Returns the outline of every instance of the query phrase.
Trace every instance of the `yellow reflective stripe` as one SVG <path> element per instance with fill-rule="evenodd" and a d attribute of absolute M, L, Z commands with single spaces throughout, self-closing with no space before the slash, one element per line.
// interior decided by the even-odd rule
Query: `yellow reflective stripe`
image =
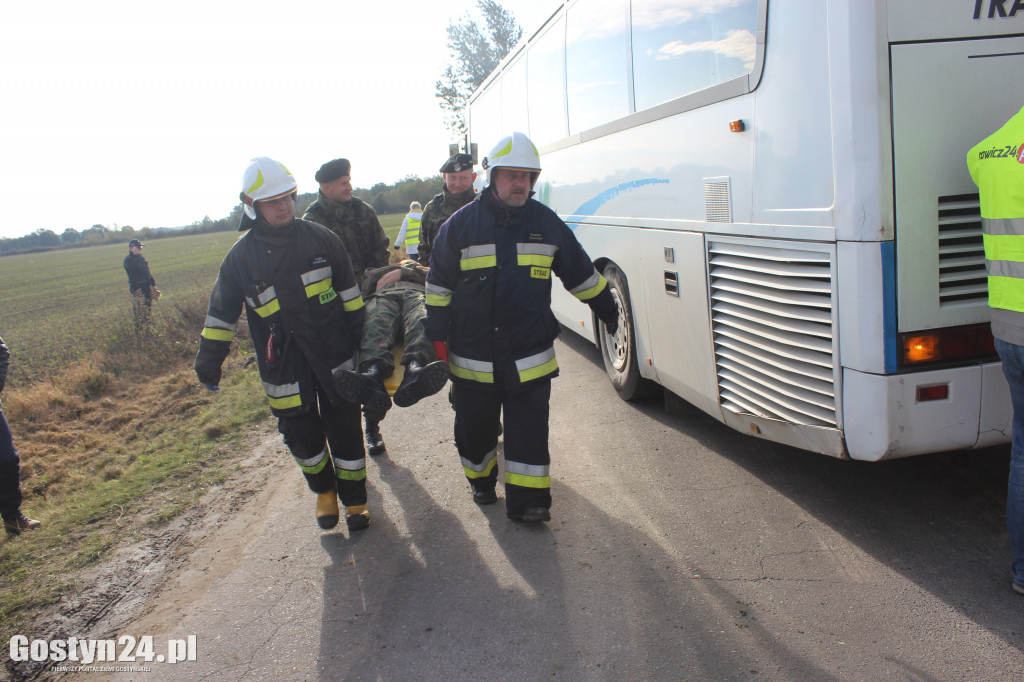
<path fill-rule="evenodd" d="M 217 341 L 224 341 L 231 342 L 235 337 L 238 332 L 229 330 L 207 327 L 202 330 L 201 336 L 210 340 Z"/>
<path fill-rule="evenodd" d="M 586 281 L 581 285 L 570 292 L 581 301 L 586 301 L 596 296 L 602 292 L 607 285 L 607 280 L 595 270 L 594 274 Z"/>
<path fill-rule="evenodd" d="M 485 361 L 474 360 L 460 357 L 449 351 L 449 362 L 451 374 L 464 379 L 476 381 L 482 383 L 494 384 L 493 363 Z"/>
<path fill-rule="evenodd" d="M 258 170 L 256 179 L 253 184 L 246 190 L 245 194 L 252 195 L 254 191 L 260 187 L 264 184 L 264 178 L 262 172 L 262 170 Z"/>
<path fill-rule="evenodd" d="M 528 357 L 517 360 L 515 364 L 521 382 L 533 380 L 547 375 L 555 371 L 558 366 L 556 361 L 554 348 L 550 347 L 544 351 Z"/>
<path fill-rule="evenodd" d="M 294 395 L 282 398 L 277 398 L 268 396 L 271 407 L 282 410 L 301 406 L 302 402 L 300 393 Z"/>
<path fill-rule="evenodd" d="M 462 462 L 465 474 L 470 479 L 487 478 L 494 468 L 497 462 L 497 449 L 496 447 L 486 454 L 481 464 L 475 464 L 469 460 L 463 457 L 460 458 Z"/>
<path fill-rule="evenodd" d="M 517 254 L 517 264 L 523 266 L 539 266 L 549 268 L 552 266 L 553 260 L 553 256 L 549 256 L 538 254 Z"/>
<path fill-rule="evenodd" d="M 265 318 L 279 311 L 280 309 L 279 299 L 275 298 L 266 305 L 253 309 L 260 317 Z"/>
<path fill-rule="evenodd" d="M 364 302 L 361 296 L 357 296 L 356 298 L 351 300 L 343 301 L 343 309 L 347 312 L 352 312 L 360 309 L 364 307 Z"/>
<path fill-rule="evenodd" d="M 550 476 L 537 477 L 513 473 L 506 471 L 505 476 L 506 483 L 516 485 L 523 487 L 538 488 L 550 488 Z"/>
<path fill-rule="evenodd" d="M 474 258 L 464 259 L 460 261 L 460 270 L 464 271 L 469 270 L 486 268 L 491 267 L 496 267 L 496 258 L 495 254 L 490 256 L 483 256 Z"/>
<path fill-rule="evenodd" d="M 311 474 L 316 474 L 323 470 L 327 462 L 326 449 L 315 456 L 307 459 L 303 459 L 293 456 L 302 471 Z"/>
<path fill-rule="evenodd" d="M 354 460 L 346 460 L 338 458 L 333 458 L 337 478 L 345 480 L 357 481 L 366 479 L 365 458 Z"/>
<path fill-rule="evenodd" d="M 462 271 L 492 267 L 496 267 L 496 248 L 495 244 L 483 244 L 471 246 L 461 250 L 460 259 L 460 268 Z"/>
<path fill-rule="evenodd" d="M 537 379 L 552 373 L 558 368 L 557 360 L 554 358 L 543 364 L 526 370 L 519 371 L 518 375 L 521 382 L 525 382 Z"/>
<path fill-rule="evenodd" d="M 431 294 L 427 294 L 425 298 L 425 302 L 427 306 L 444 307 L 450 306 L 451 301 L 451 296 L 443 296 Z"/>
<path fill-rule="evenodd" d="M 1008 234 L 995 235 L 991 234 L 983 234 L 983 240 L 986 260 L 1024 261 L 1024 235 Z"/>
<path fill-rule="evenodd" d="M 332 287 L 332 277 L 328 277 L 324 279 L 310 284 L 305 287 L 306 294 L 308 298 L 318 296 Z"/>
<path fill-rule="evenodd" d="M 533 488 L 550 488 L 550 465 L 531 465 L 506 459 L 505 470 L 505 477 L 506 483 Z"/>

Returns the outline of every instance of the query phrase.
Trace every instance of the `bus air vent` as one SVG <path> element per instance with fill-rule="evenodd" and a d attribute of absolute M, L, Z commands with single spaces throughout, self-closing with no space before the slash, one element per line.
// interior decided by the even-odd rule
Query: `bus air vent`
<path fill-rule="evenodd" d="M 732 223 L 731 202 L 729 177 L 716 177 L 704 178 L 706 213 L 706 222 L 717 222 Z"/>
<path fill-rule="evenodd" d="M 978 193 L 938 197 L 939 306 L 944 307 L 959 304 L 987 301 L 987 285 L 979 197 Z"/>
<path fill-rule="evenodd" d="M 708 254 L 713 332 L 719 393 L 722 407 L 736 413 L 753 415 L 796 424 L 837 428 L 835 378 L 835 339 L 833 333 L 833 256 L 830 252 L 787 248 L 776 248 L 724 242 L 708 242 Z"/>

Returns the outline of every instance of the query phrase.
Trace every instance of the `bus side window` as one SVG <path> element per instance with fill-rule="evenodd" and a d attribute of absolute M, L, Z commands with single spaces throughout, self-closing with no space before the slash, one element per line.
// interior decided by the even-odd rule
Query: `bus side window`
<path fill-rule="evenodd" d="M 623 117 L 629 113 L 626 66 L 628 58 L 625 5 L 622 0 L 580 0 L 568 10 L 566 33 L 566 60 L 568 111 L 570 134 L 575 134 Z"/>
<path fill-rule="evenodd" d="M 715 85 L 751 72 L 756 60 L 756 31 L 758 16 L 758 1 L 689 3 L 686 7 L 672 6 L 660 0 L 631 0 L 632 55 L 635 108 L 639 111 Z"/>

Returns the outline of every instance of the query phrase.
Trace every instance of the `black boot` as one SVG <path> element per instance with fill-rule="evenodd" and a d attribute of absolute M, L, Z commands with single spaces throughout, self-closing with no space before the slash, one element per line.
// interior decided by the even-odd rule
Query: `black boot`
<path fill-rule="evenodd" d="M 382 363 L 372 363 L 363 367 L 361 372 L 356 372 L 349 370 L 337 370 L 334 375 L 334 384 L 336 389 L 342 397 L 350 402 L 363 405 L 370 411 L 382 414 L 391 408 L 391 399 L 387 392 L 384 381 L 390 373 Z"/>
<path fill-rule="evenodd" d="M 402 381 L 394 395 L 394 403 L 400 407 L 409 407 L 420 400 L 441 390 L 447 382 L 449 375 L 449 366 L 447 362 L 441 361 L 435 361 L 423 366 L 418 360 L 410 360 L 406 365 L 405 373 Z"/>
<path fill-rule="evenodd" d="M 386 454 L 386 447 L 380 432 L 379 423 L 380 419 L 373 419 L 368 415 L 364 415 L 365 433 L 365 438 L 368 454 L 373 457 Z"/>

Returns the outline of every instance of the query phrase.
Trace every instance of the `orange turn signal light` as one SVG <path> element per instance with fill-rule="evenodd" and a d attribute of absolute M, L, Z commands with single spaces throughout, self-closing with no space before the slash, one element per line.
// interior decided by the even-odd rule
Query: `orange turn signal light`
<path fill-rule="evenodd" d="M 743 120 L 734 120 L 729 123 L 729 128 L 731 132 L 742 132 L 746 129 Z"/>
<path fill-rule="evenodd" d="M 910 337 L 905 341 L 904 358 L 908 364 L 925 362 L 937 359 L 938 355 L 938 339 L 936 335 L 931 334 Z"/>

